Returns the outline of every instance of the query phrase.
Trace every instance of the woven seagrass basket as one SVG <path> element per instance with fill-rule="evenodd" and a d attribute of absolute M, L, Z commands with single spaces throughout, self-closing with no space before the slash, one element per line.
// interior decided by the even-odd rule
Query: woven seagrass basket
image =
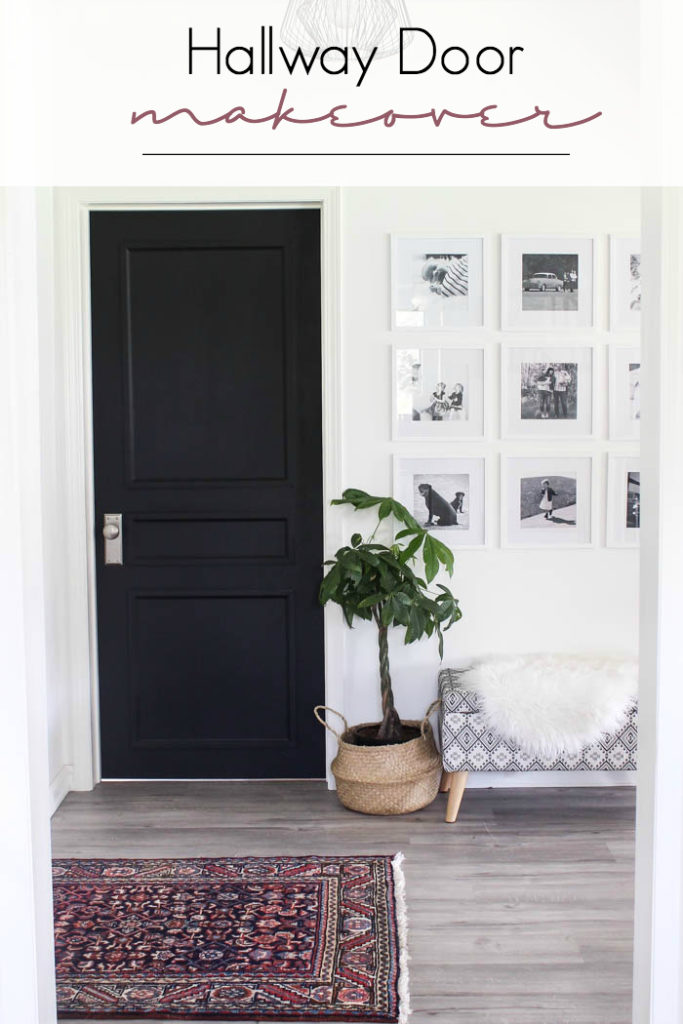
<path fill-rule="evenodd" d="M 338 798 L 343 805 L 352 810 L 367 814 L 384 815 L 404 814 L 418 810 L 428 805 L 435 799 L 440 785 L 442 762 L 436 747 L 429 717 L 440 701 L 436 701 L 430 708 L 422 721 L 407 720 L 402 724 L 419 728 L 420 736 L 401 744 L 373 746 L 360 746 L 350 742 L 352 731 L 343 715 L 326 706 L 317 706 L 314 711 L 315 717 L 339 739 L 338 752 L 330 766 L 336 781 Z M 323 711 L 333 712 L 344 722 L 344 733 L 338 733 L 319 713 Z"/>

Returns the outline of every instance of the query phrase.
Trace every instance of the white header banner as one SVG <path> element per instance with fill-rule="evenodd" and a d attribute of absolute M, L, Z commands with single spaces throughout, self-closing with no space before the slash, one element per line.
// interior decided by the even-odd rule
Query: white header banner
<path fill-rule="evenodd" d="M 270 0 L 258 3 L 173 0 L 36 0 L 21 17 L 14 10 L 5 35 L 5 115 L 7 124 L 24 142 L 5 150 L 5 183 L 76 184 L 186 184 L 299 182 L 425 184 L 635 184 L 643 181 L 639 91 L 640 27 L 638 0 L 582 0 L 553 4 L 543 0 Z"/>

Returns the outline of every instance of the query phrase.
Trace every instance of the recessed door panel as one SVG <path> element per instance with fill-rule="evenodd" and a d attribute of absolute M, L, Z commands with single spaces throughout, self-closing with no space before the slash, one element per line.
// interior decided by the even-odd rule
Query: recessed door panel
<path fill-rule="evenodd" d="M 130 645 L 135 721 L 135 746 L 175 744 L 187 748 L 210 745 L 225 748 L 232 746 L 290 744 L 294 742 L 291 715 L 293 697 L 291 663 L 294 654 L 290 628 L 290 595 L 221 594 L 217 593 L 133 594 L 130 603 Z M 226 707 L 225 694 L 237 690 L 240 696 Z M 267 644 L 252 642 L 260 634 L 267 638 Z"/>
<path fill-rule="evenodd" d="M 132 482 L 230 483 L 241 480 L 284 480 L 286 476 L 286 406 L 285 347 L 287 336 L 284 301 L 286 254 L 283 248 L 214 247 L 205 249 L 178 246 L 161 249 L 139 247 L 126 249 L 126 302 L 129 312 L 126 352 L 129 417 L 129 462 Z"/>

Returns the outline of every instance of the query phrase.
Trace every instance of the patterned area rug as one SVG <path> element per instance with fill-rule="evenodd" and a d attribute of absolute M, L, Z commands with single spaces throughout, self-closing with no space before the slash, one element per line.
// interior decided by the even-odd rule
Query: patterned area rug
<path fill-rule="evenodd" d="M 189 1020 L 403 1022 L 408 1015 L 408 985 L 405 940 L 404 886 L 400 854 L 394 858 L 379 856 L 132 860 L 54 860 L 55 928 L 59 1017 L 80 1019 L 139 1018 Z"/>

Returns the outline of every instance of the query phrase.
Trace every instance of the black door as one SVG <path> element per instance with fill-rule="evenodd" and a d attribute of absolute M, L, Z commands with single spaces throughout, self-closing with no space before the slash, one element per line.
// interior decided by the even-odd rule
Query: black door
<path fill-rule="evenodd" d="M 91 215 L 91 248 L 98 627 L 102 772 L 105 778 L 222 778 L 321 777 L 324 773 L 323 738 L 311 710 L 324 697 L 323 620 L 317 597 L 322 558 L 320 227 L 318 210 L 198 212 L 98 212 Z M 105 564 L 104 515 L 122 513 L 122 564 Z"/>

